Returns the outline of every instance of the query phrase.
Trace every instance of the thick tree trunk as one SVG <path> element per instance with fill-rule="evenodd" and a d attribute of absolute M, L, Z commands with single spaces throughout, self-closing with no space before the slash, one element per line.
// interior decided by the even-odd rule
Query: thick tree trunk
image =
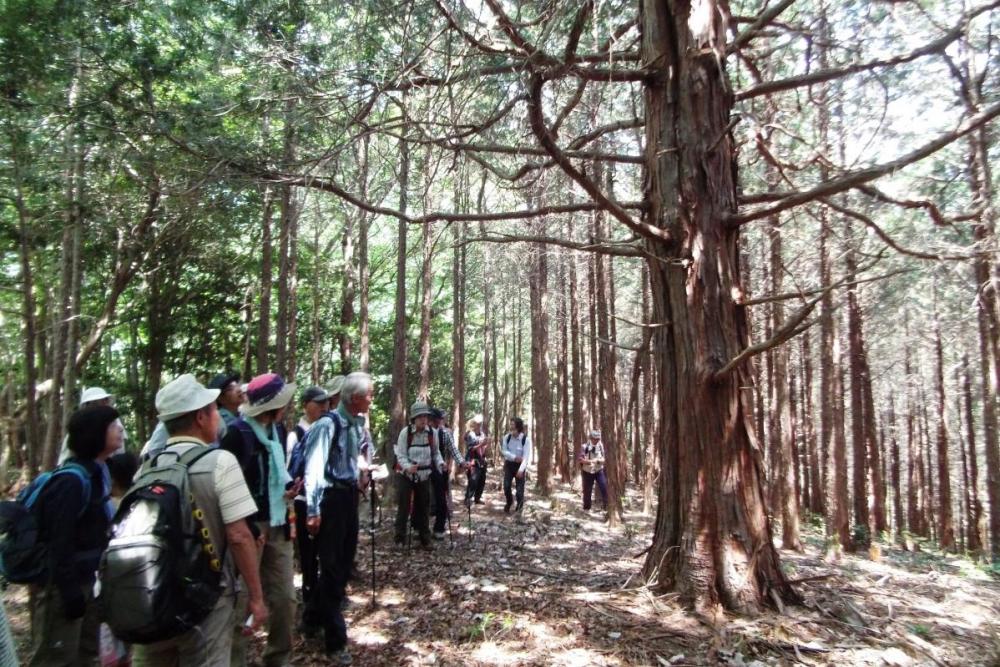
<path fill-rule="evenodd" d="M 646 138 L 645 221 L 664 232 L 664 239 L 648 241 L 655 321 L 672 325 L 656 329 L 654 345 L 660 378 L 662 467 L 655 535 L 645 566 L 647 576 L 679 592 L 683 601 L 698 607 L 754 611 L 764 604 L 771 592 L 790 600 L 795 595 L 785 582 L 765 510 L 761 456 L 750 435 L 751 414 L 742 389 L 750 379 L 745 365 L 720 376 L 717 371 L 748 344 L 746 312 L 732 297 L 739 292 L 738 230 L 726 226 L 725 220 L 736 211 L 735 148 L 728 129 L 733 101 L 717 49 L 724 49 L 724 29 L 716 15 L 710 15 L 711 24 L 699 25 L 686 3 L 644 0 L 641 20 L 643 65 L 649 73 L 645 85 Z"/>

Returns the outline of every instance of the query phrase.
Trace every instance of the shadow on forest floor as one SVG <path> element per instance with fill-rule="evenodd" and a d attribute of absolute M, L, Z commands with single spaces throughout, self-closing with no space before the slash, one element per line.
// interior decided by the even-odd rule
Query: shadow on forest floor
<path fill-rule="evenodd" d="M 371 605 L 370 574 L 371 550 L 366 534 L 368 514 L 363 512 L 358 561 L 364 580 L 352 585 L 347 620 L 355 665 L 759 665 L 782 664 L 847 665 L 1000 665 L 1000 584 L 965 558 L 928 552 L 913 553 L 884 547 L 878 562 L 849 554 L 833 564 L 823 558 L 822 537 L 814 528 L 806 528 L 804 553 L 781 552 L 787 573 L 806 603 L 755 618 L 727 617 L 713 625 L 677 606 L 671 594 L 658 594 L 644 587 L 640 579 L 643 551 L 649 542 L 653 518 L 627 511 L 623 528 L 609 531 L 600 512 L 583 513 L 578 493 L 560 485 L 550 500 L 529 496 L 522 519 L 504 515 L 502 494 L 492 483 L 484 497 L 486 504 L 474 506 L 471 535 L 464 508 L 457 504 L 454 541 L 436 542 L 434 553 L 406 552 L 392 545 L 392 512 L 387 507 L 376 541 L 377 607 Z M 27 600 L 23 589 L 13 586 L 6 594 L 7 609 L 20 644 L 28 642 Z M 318 642 L 298 642 L 294 665 L 328 665 Z M 456 485 L 452 495 L 459 501 L 464 488 Z M 256 651 L 263 649 L 264 636 L 257 636 Z"/>

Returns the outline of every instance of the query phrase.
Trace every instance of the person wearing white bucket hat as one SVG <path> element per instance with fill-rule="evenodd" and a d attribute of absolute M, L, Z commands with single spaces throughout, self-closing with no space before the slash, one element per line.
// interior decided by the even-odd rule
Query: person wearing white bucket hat
<path fill-rule="evenodd" d="M 115 403 L 115 397 L 100 387 L 87 387 L 82 390 L 79 405 L 80 409 L 97 406 L 107 406 L 114 407 Z M 125 443 L 127 439 L 127 434 L 119 417 L 116 421 L 116 427 L 120 429 L 121 437 L 121 447 L 112 454 L 114 455 L 125 453 Z M 59 456 L 57 460 L 60 465 L 66 461 L 71 455 L 68 445 L 68 434 L 63 440 Z"/>
<path fill-rule="evenodd" d="M 231 650 L 232 628 L 235 624 L 236 574 L 242 575 L 249 597 L 249 609 L 253 616 L 253 629 L 267 622 L 268 615 L 258 571 L 255 541 L 246 521 L 257 509 L 237 461 L 230 452 L 215 448 L 194 462 L 189 469 L 190 487 L 197 507 L 203 511 L 205 525 L 213 542 L 226 556 L 223 561 L 223 582 L 225 589 L 214 608 L 199 626 L 171 639 L 151 644 L 134 646 L 133 664 L 137 667 L 176 665 L 211 665 L 228 664 Z M 196 447 L 207 447 L 215 439 L 221 419 L 215 402 L 220 391 L 205 388 L 191 374 L 185 374 L 168 383 L 157 393 L 155 402 L 159 418 L 169 434 L 165 449 L 181 455 Z"/>
<path fill-rule="evenodd" d="M 262 663 L 267 667 L 286 666 L 290 661 L 296 601 L 294 585 L 294 553 L 289 508 L 289 503 L 301 489 L 302 481 L 295 482 L 288 473 L 284 444 L 288 439 L 282 422 L 285 411 L 295 394 L 296 386 L 273 372 L 256 376 L 248 383 L 246 393 L 247 402 L 240 406 L 241 416 L 231 424 L 220 446 L 236 455 L 259 511 L 252 518 L 263 541 L 260 557 L 260 575 L 271 614 L 268 626 L 268 640 Z M 246 664 L 249 639 L 240 628 L 235 628 L 231 665 L 238 667 Z M 237 605 L 237 614 L 241 614 L 242 600 Z"/>
<path fill-rule="evenodd" d="M 426 402 L 418 400 L 411 405 L 409 417 L 411 423 L 400 432 L 394 450 L 396 455 L 399 475 L 397 480 L 398 500 L 395 528 L 395 543 L 402 545 L 406 538 L 408 521 L 418 531 L 421 547 L 426 550 L 432 549 L 428 515 L 430 496 L 430 477 L 433 470 L 443 470 L 445 464 L 441 456 L 434 431 L 428 426 L 432 410 Z"/>

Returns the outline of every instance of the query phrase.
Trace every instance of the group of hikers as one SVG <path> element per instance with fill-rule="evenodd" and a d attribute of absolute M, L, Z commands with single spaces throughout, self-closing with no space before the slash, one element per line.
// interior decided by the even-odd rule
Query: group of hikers
<path fill-rule="evenodd" d="M 366 424 L 374 387 L 369 374 L 354 372 L 300 392 L 300 421 L 286 432 L 286 414 L 297 388 L 275 373 L 259 375 L 243 385 L 238 374 L 219 374 L 205 387 L 191 374 L 183 374 L 161 388 L 154 399 L 159 423 L 138 457 L 124 449 L 125 432 L 112 396 L 97 388 L 84 390 L 80 408 L 69 418 L 63 462 L 31 484 L 29 505 L 44 552 L 42 573 L 30 581 L 33 597 L 31 666 L 96 664 L 102 632 L 130 652 L 132 665 L 247 665 L 249 636 L 262 627 L 268 631 L 262 662 L 269 667 L 289 664 L 296 632 L 309 639 L 321 637 L 330 664 L 351 664 L 344 613 L 348 583 L 356 573 L 360 499 L 367 489 L 374 495 L 374 445 Z M 394 445 L 397 503 L 395 544 L 408 544 L 412 527 L 421 548 L 427 550 L 450 529 L 449 474 L 453 466 L 466 473 L 465 508 L 483 503 L 490 439 L 478 414 L 466 424 L 461 453 L 442 410 L 417 400 L 409 409 L 409 423 L 398 435 Z M 504 512 L 522 513 L 532 445 L 522 419 L 514 417 L 502 440 Z M 602 435 L 595 429 L 578 454 L 584 482 L 584 510 L 590 510 L 594 482 L 607 504 Z M 294 582 L 295 560 L 302 575 L 300 620 Z M 184 582 L 179 591 L 157 591 L 175 579 Z M 432 496 L 436 510 L 433 528 L 429 521 Z"/>

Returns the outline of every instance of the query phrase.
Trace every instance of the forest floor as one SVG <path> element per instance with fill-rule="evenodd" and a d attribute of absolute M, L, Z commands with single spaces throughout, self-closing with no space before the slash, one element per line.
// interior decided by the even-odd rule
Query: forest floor
<path fill-rule="evenodd" d="M 522 517 L 504 515 L 502 494 L 491 484 L 481 505 L 473 506 L 471 533 L 465 508 L 457 504 L 453 538 L 436 543 L 434 552 L 406 551 L 392 544 L 392 514 L 388 507 L 376 532 L 376 606 L 371 601 L 371 552 L 367 534 L 368 513 L 363 513 L 358 561 L 363 578 L 351 586 L 347 618 L 354 665 L 725 665 L 746 667 L 768 665 L 1000 665 L 1000 583 L 968 559 L 929 551 L 909 552 L 883 545 L 875 561 L 872 553 L 845 556 L 835 563 L 824 559 L 822 531 L 806 526 L 804 552 L 781 552 L 786 572 L 806 602 L 751 619 L 736 616 L 708 619 L 683 610 L 670 594 L 657 594 L 641 581 L 642 551 L 649 545 L 653 518 L 627 509 L 623 528 L 609 530 L 600 512 L 583 513 L 578 493 L 562 485 L 549 500 L 529 496 Z M 19 646 L 28 643 L 27 595 L 22 587 L 11 587 L 4 597 Z M 327 665 L 318 640 L 297 643 L 293 665 Z M 256 643 L 258 653 L 265 641 L 261 633 Z M 460 485 L 452 492 L 458 501 L 463 490 Z"/>

